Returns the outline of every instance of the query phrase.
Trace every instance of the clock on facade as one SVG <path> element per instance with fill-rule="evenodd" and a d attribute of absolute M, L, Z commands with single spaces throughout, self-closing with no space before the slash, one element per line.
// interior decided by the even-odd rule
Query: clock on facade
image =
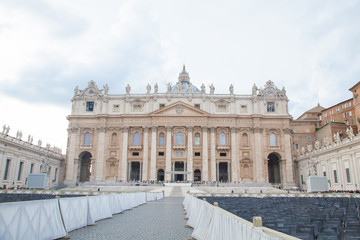
<path fill-rule="evenodd" d="M 270 96 L 274 94 L 274 89 L 270 88 L 268 89 L 267 89 L 266 93 L 268 93 L 266 94 Z"/>
<path fill-rule="evenodd" d="M 96 92 L 92 89 L 89 89 L 88 92 L 89 95 L 92 95 Z"/>

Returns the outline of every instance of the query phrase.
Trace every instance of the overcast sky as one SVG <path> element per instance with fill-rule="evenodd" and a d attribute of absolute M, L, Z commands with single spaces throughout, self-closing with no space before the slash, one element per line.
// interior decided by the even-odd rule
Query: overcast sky
<path fill-rule="evenodd" d="M 110 1 L 78 0 L 70 1 L 50 0 L 46 1 L 34 0 L 1 0 L 0 5 L 0 125 L 10 125 L 10 135 L 15 136 L 17 130 L 22 130 L 25 141 L 29 133 L 34 136 L 34 144 L 41 138 L 44 145 L 48 143 L 62 148 L 65 154 L 68 122 L 65 117 L 70 114 L 74 86 L 84 89 L 90 80 L 94 80 L 100 88 L 108 83 L 110 94 L 122 94 L 129 82 L 133 93 L 145 93 L 147 84 L 159 83 L 159 92 L 165 92 L 167 82 L 175 83 L 184 63 L 194 85 L 198 87 L 203 83 L 207 86 L 214 83 L 216 93 L 228 93 L 229 84 L 233 84 L 235 94 L 250 94 L 252 85 L 263 86 L 270 78 L 278 88 L 285 87 L 289 100 L 289 113 L 295 118 L 319 103 L 326 108 L 353 97 L 348 89 L 360 80 L 360 1 L 317 0 L 293 1 L 281 0 L 217 1 L 207 0 L 148 0 Z"/>

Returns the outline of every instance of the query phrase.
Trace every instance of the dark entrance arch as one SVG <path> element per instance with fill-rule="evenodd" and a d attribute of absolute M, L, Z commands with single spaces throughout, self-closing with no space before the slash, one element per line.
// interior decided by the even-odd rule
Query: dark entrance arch
<path fill-rule="evenodd" d="M 227 182 L 229 180 L 228 171 L 228 163 L 226 162 L 220 162 L 219 165 L 219 181 L 223 182 Z"/>
<path fill-rule="evenodd" d="M 185 170 L 185 166 L 184 162 L 175 162 L 175 171 L 179 171 L 183 172 Z M 184 174 L 175 174 L 174 179 L 176 181 L 184 181 Z"/>
<path fill-rule="evenodd" d="M 198 169 L 197 168 L 194 172 L 194 181 L 199 181 L 200 183 L 201 179 L 201 171 Z"/>
<path fill-rule="evenodd" d="M 157 180 L 160 181 L 164 181 L 164 170 L 163 169 L 159 169 L 158 171 Z"/>
<path fill-rule="evenodd" d="M 79 155 L 79 159 L 81 160 L 80 172 L 79 181 L 81 182 L 85 182 L 90 181 L 91 171 L 92 170 L 91 161 L 92 156 L 91 153 L 87 152 L 83 152 Z"/>
<path fill-rule="evenodd" d="M 139 181 L 140 179 L 140 162 L 136 161 L 137 162 L 131 162 L 130 165 L 130 180 Z"/>
<path fill-rule="evenodd" d="M 268 171 L 269 183 L 276 184 L 277 184 L 281 183 L 280 166 L 280 156 L 276 153 L 272 153 L 268 155 Z"/>

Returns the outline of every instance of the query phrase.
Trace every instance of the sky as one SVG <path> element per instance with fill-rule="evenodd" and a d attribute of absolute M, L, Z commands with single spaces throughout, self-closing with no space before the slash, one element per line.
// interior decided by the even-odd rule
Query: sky
<path fill-rule="evenodd" d="M 71 112 L 71 100 L 76 86 L 83 90 L 89 81 L 93 79 L 100 88 L 108 83 L 110 94 L 123 94 L 129 82 L 132 93 L 145 93 L 147 84 L 159 84 L 159 92 L 166 92 L 166 82 L 175 83 L 184 63 L 190 76 L 190 81 L 196 86 L 215 84 L 215 93 L 228 93 L 229 84 L 233 84 L 235 94 L 250 94 L 253 83 L 262 88 L 269 79 L 279 88 L 285 87 L 289 101 L 289 112 L 295 119 L 319 103 L 326 108 L 353 97 L 348 89 L 360 81 L 360 1 L 354 0 L 341 1 L 335 0 L 271 0 L 226 1 L 214 0 L 108 0 L 104 1 L 86 0 L 63 1 L 59 0 L 1 0 L 0 5 L 0 125 L 10 126 L 10 135 L 15 137 L 17 130 L 23 131 L 23 141 L 31 134 L 35 143 L 42 138 L 43 146 L 49 143 L 66 151 L 68 122 L 66 118 Z"/>

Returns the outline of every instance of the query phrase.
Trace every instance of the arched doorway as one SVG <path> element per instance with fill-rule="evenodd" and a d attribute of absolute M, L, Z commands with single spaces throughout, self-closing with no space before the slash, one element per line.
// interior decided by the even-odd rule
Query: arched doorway
<path fill-rule="evenodd" d="M 80 161 L 81 159 L 80 174 L 79 181 L 81 182 L 85 182 L 90 181 L 91 171 L 92 171 L 91 160 L 92 156 L 91 153 L 87 152 L 82 152 L 79 156 Z"/>
<path fill-rule="evenodd" d="M 226 162 L 220 162 L 219 165 L 219 177 L 218 175 L 219 179 L 217 179 L 221 182 L 227 182 L 229 180 L 228 167 L 228 163 Z"/>
<path fill-rule="evenodd" d="M 164 181 L 164 170 L 163 169 L 159 169 L 158 171 L 157 180 L 160 181 Z"/>
<path fill-rule="evenodd" d="M 198 169 L 197 168 L 194 172 L 194 181 L 199 181 L 200 183 L 201 179 L 201 171 Z"/>
<path fill-rule="evenodd" d="M 130 165 L 130 180 L 139 181 L 140 179 L 140 162 L 136 161 L 137 162 L 131 162 Z"/>
<path fill-rule="evenodd" d="M 177 181 L 184 181 L 184 176 L 183 172 L 185 171 L 185 166 L 184 162 L 175 162 L 175 172 L 182 172 L 178 174 L 176 173 L 174 176 L 174 180 Z"/>
<path fill-rule="evenodd" d="M 269 183 L 275 184 L 279 184 L 281 183 L 280 166 L 280 156 L 276 153 L 272 153 L 268 155 L 268 171 Z"/>

